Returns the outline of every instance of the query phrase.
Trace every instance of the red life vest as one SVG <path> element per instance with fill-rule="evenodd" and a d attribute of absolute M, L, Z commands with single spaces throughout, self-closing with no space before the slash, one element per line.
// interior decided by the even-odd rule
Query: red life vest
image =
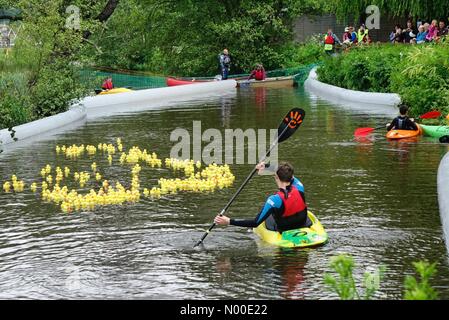
<path fill-rule="evenodd" d="M 114 88 L 113 87 L 112 80 L 105 80 L 102 85 L 102 89 L 106 90 L 110 90 Z"/>
<path fill-rule="evenodd" d="M 265 80 L 265 72 L 262 70 L 256 70 L 255 73 L 255 79 L 259 81 L 264 80 Z"/>
<path fill-rule="evenodd" d="M 292 216 L 303 211 L 307 208 L 306 204 L 297 188 L 293 186 L 291 186 L 291 190 L 288 194 L 288 198 L 286 199 L 285 197 L 285 193 L 281 191 L 277 192 L 277 193 L 281 198 L 283 202 L 284 207 L 284 211 L 282 216 L 283 218 L 287 217 Z"/>
<path fill-rule="evenodd" d="M 325 38 L 325 44 L 329 44 L 334 45 L 335 43 L 335 41 L 331 34 L 327 34 Z"/>

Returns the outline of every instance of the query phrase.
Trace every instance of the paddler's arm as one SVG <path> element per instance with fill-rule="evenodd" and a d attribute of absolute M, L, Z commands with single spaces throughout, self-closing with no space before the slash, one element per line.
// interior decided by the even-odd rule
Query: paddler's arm
<path fill-rule="evenodd" d="M 395 118 L 390 124 L 387 128 L 387 131 L 391 131 L 396 125 L 397 121 L 397 118 Z"/>
<path fill-rule="evenodd" d="M 267 200 L 264 206 L 259 214 L 253 219 L 243 220 L 245 219 L 232 219 L 226 216 L 217 215 L 214 222 L 219 225 L 230 225 L 242 227 L 252 228 L 256 228 L 272 214 L 276 210 L 281 208 L 282 202 L 281 198 L 277 195 L 271 195 Z"/>
<path fill-rule="evenodd" d="M 418 130 L 418 128 L 415 122 L 410 118 L 408 118 L 409 124 L 409 126 L 413 128 L 413 130 Z"/>

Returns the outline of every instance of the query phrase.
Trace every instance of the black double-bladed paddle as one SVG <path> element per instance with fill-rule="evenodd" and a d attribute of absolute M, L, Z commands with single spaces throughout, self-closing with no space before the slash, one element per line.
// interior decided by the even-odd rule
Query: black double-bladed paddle
<path fill-rule="evenodd" d="M 305 111 L 299 108 L 295 108 L 290 110 L 283 120 L 278 129 L 278 136 L 272 144 L 269 150 L 263 158 L 258 163 L 265 161 L 277 144 L 282 142 L 286 140 L 295 133 L 302 123 L 305 117 Z M 220 213 L 220 216 L 223 216 L 240 193 L 257 171 L 256 166 L 226 205 Z M 216 225 L 217 224 L 213 223 L 198 242 L 193 246 L 196 247 L 202 243 L 207 236 Z"/>

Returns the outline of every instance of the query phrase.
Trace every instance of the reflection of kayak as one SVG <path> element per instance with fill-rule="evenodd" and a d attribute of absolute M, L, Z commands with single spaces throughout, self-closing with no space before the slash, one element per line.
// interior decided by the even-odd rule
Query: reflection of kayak
<path fill-rule="evenodd" d="M 248 87 L 246 86 L 253 87 L 292 87 L 294 84 L 294 76 L 286 76 L 288 77 L 283 77 L 267 78 L 264 80 L 253 80 L 255 79 L 247 80 L 243 80 L 237 81 L 237 86 L 240 87 Z"/>
<path fill-rule="evenodd" d="M 435 138 L 441 138 L 442 136 L 449 135 L 449 126 L 435 126 L 425 125 L 421 125 L 421 126 L 423 130 L 424 134 Z"/>
<path fill-rule="evenodd" d="M 418 128 L 418 130 L 392 130 L 388 132 L 386 136 L 388 140 L 389 139 L 400 139 L 416 137 L 422 134 L 422 130 L 421 126 L 417 124 Z"/>
<path fill-rule="evenodd" d="M 181 79 L 169 77 L 166 80 L 167 87 L 168 86 L 173 86 L 186 85 L 200 83 L 209 82 L 214 80 L 204 80 L 186 79 Z"/>
<path fill-rule="evenodd" d="M 313 224 L 310 228 L 303 228 L 286 231 L 281 234 L 277 232 L 268 230 L 266 228 L 265 221 L 256 228 L 252 230 L 263 240 L 268 243 L 282 247 L 292 248 L 295 247 L 302 248 L 315 246 L 323 244 L 327 242 L 328 238 L 327 234 L 323 227 L 317 218 L 309 210 L 308 215 Z"/>
<path fill-rule="evenodd" d="M 133 90 L 126 88 L 113 88 L 115 89 L 108 90 L 104 90 L 97 94 L 101 95 L 112 94 L 128 92 L 134 91 Z"/>

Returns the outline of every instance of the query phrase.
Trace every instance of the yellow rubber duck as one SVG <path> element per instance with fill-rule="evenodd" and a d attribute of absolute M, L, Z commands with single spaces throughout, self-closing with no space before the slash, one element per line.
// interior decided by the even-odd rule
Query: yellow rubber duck
<path fill-rule="evenodd" d="M 6 181 L 3 185 L 3 190 L 7 193 L 9 193 L 11 188 L 11 185 L 9 181 Z"/>

